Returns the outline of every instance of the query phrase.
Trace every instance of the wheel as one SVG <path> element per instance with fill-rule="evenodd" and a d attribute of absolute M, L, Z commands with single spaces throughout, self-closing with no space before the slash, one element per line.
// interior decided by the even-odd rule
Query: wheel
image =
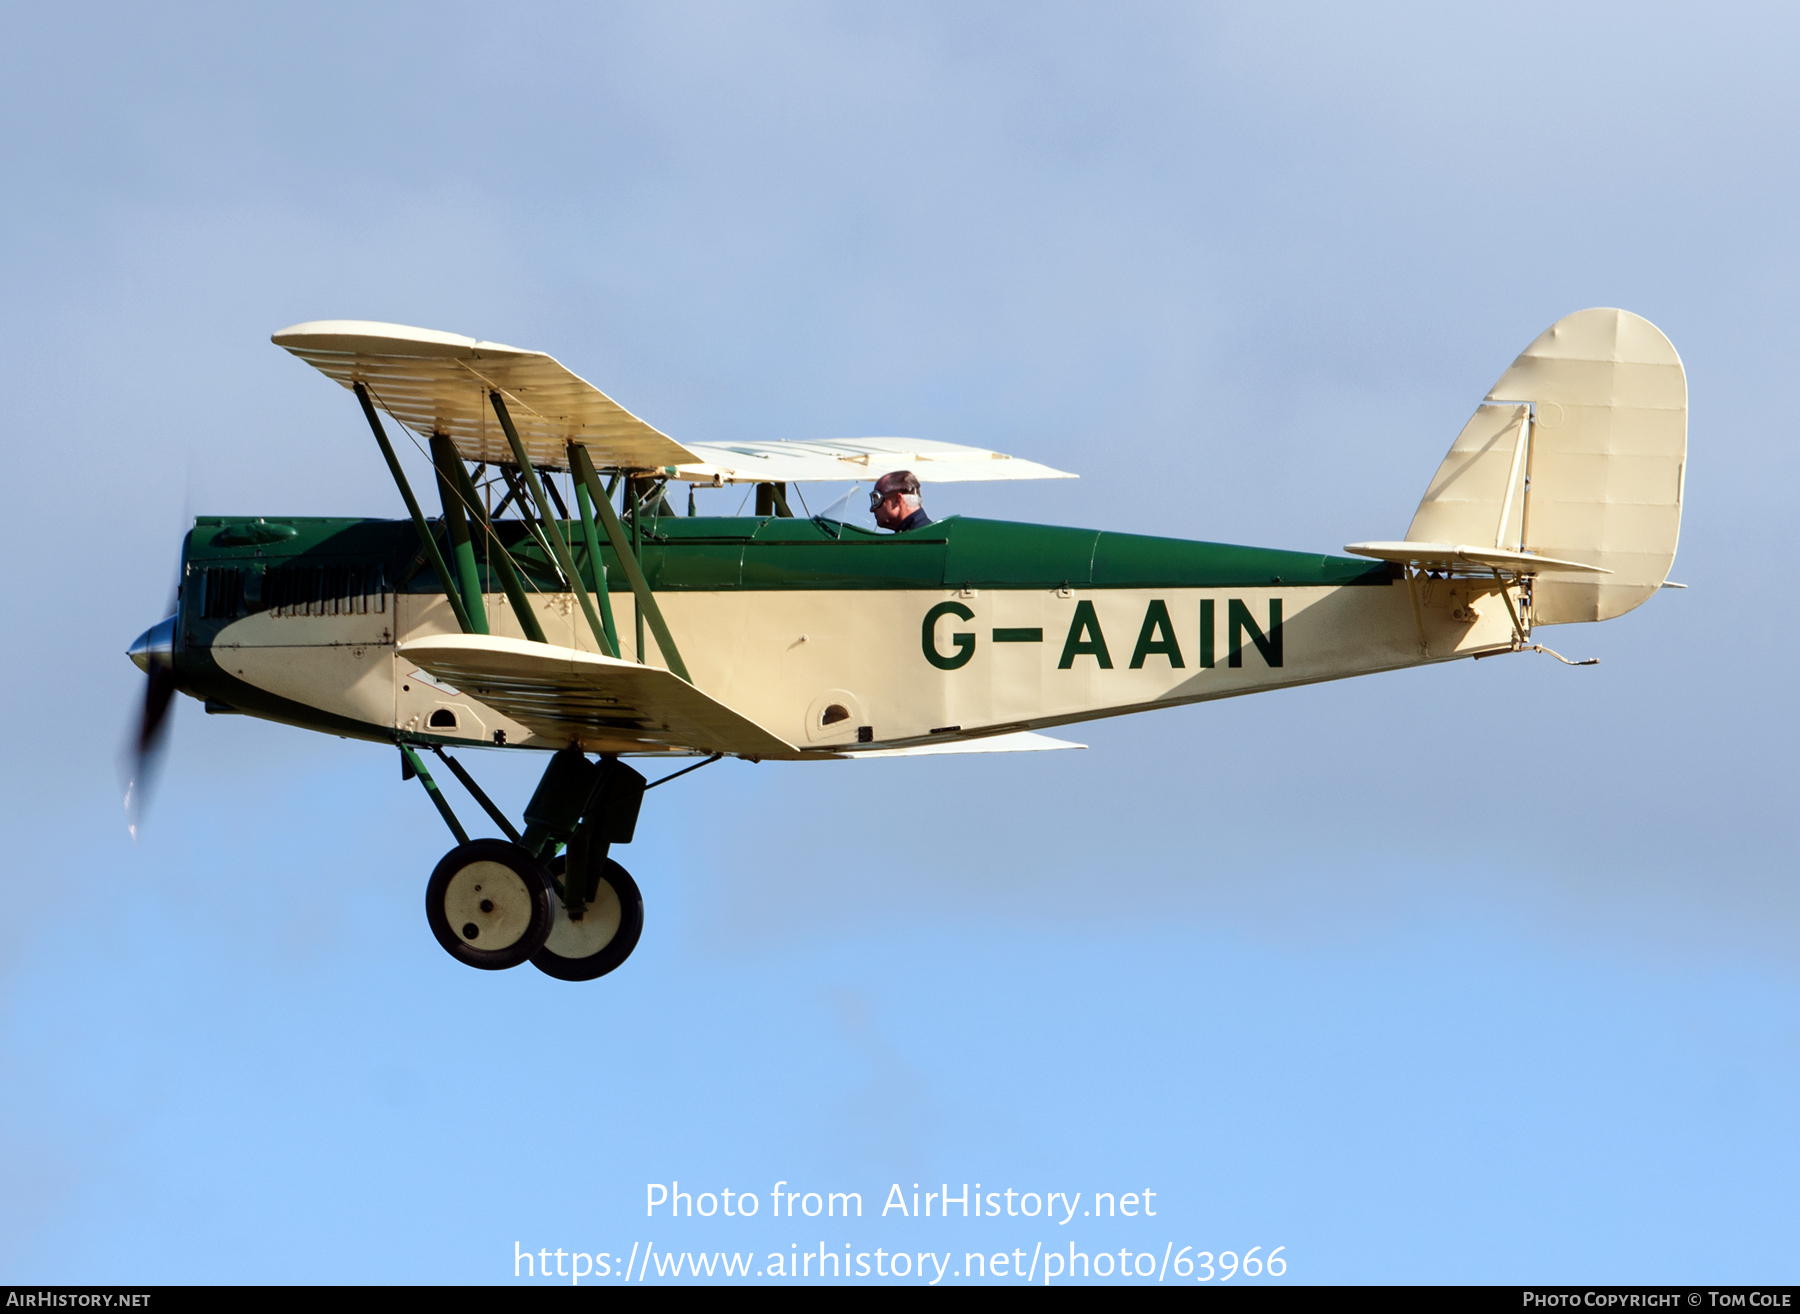
<path fill-rule="evenodd" d="M 480 839 L 456 847 L 439 862 L 426 888 L 426 912 L 433 934 L 446 951 L 465 964 L 488 971 L 515 967 L 537 952 L 551 932 L 557 902 L 546 873 L 523 847 L 497 839 Z"/>
<path fill-rule="evenodd" d="M 553 898 L 554 925 L 545 944 L 530 956 L 532 964 L 547 974 L 565 981 L 589 981 L 605 975 L 623 963 L 636 946 L 643 927 L 642 895 L 627 870 L 609 858 L 604 861 L 597 888 L 580 921 L 571 920 L 561 901 Z M 560 855 L 551 864 L 552 872 L 560 878 L 565 870 L 565 857 Z"/>

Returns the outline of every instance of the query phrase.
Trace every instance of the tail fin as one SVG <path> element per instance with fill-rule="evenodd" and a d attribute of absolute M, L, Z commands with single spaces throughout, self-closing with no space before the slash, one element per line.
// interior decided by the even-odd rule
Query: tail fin
<path fill-rule="evenodd" d="M 1620 309 L 1589 309 L 1566 316 L 1541 334 L 1500 378 L 1453 445 L 1425 494 L 1407 534 L 1408 542 L 1481 545 L 1596 566 L 1612 573 L 1598 577 L 1545 570 L 1533 588 L 1532 618 L 1535 625 L 1604 620 L 1630 611 L 1658 589 L 1672 565 L 1678 542 L 1687 440 L 1687 386 L 1680 358 L 1666 337 L 1647 320 Z"/>

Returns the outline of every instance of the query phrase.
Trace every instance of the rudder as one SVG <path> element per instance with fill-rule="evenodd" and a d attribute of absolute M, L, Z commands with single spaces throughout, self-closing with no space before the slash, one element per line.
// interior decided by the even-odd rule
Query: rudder
<path fill-rule="evenodd" d="M 1681 359 L 1668 339 L 1651 322 L 1624 310 L 1596 308 L 1569 314 L 1538 336 L 1495 384 L 1440 466 L 1408 530 L 1407 541 L 1479 544 L 1598 566 L 1613 573 L 1597 577 L 1545 570 L 1533 588 L 1532 619 L 1535 625 L 1604 620 L 1632 610 L 1661 586 L 1672 564 L 1678 541 L 1686 455 L 1687 387 Z"/>

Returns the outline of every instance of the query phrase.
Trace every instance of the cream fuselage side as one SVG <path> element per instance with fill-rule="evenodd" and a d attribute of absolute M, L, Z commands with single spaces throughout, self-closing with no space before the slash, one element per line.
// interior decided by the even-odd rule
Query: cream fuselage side
<path fill-rule="evenodd" d="M 1308 587 L 813 590 L 670 592 L 657 597 L 697 687 L 806 753 L 1031 729 L 1506 650 L 1514 645 L 1513 623 L 1494 581 L 1422 579 L 1378 586 Z M 436 683 L 396 651 L 410 639 L 459 632 L 441 594 L 390 593 L 384 612 L 343 616 L 250 615 L 222 627 L 210 646 L 220 669 L 258 689 L 365 728 L 372 739 L 411 738 L 478 745 L 560 748 L 472 697 Z M 593 653 L 598 648 L 571 594 L 541 594 L 533 599 L 548 642 Z M 626 659 L 635 659 L 632 595 L 621 590 L 611 598 Z M 503 593 L 485 597 L 492 634 L 524 637 Z M 1234 600 L 1267 637 L 1279 603 L 1279 654 L 1266 654 L 1248 627 L 1231 624 Z M 1041 631 L 1041 640 L 995 641 L 995 630 Z M 1211 612 L 1211 665 L 1203 666 L 1202 612 Z M 957 608 L 925 627 L 927 613 L 947 602 Z M 949 670 L 927 658 L 927 642 L 942 661 L 962 661 Z M 1094 626 L 1079 622 L 1082 604 L 1090 604 Z M 827 707 L 850 713 L 826 725 Z M 1142 638 L 1151 649 L 1133 665 Z M 649 640 L 649 662 L 664 664 Z M 1159 603 L 1168 626 L 1151 617 Z M 603 752 L 604 739 L 583 744 Z"/>

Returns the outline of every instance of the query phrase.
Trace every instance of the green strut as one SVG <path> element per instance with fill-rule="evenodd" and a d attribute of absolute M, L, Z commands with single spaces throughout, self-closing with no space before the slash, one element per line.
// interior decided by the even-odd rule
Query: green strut
<path fill-rule="evenodd" d="M 591 566 L 593 587 L 598 601 L 602 622 L 609 644 L 607 655 L 618 658 L 620 654 L 605 565 L 601 552 L 588 485 L 578 477 L 575 481 L 575 493 L 588 559 Z M 574 444 L 570 444 L 569 462 L 571 470 L 575 470 Z"/>
<path fill-rule="evenodd" d="M 593 607 L 556 520 L 538 475 L 529 458 L 499 391 L 489 392 L 490 400 L 509 442 L 519 469 L 539 513 L 540 521 L 547 533 L 557 561 L 568 580 L 599 646 L 605 651 L 608 644 L 607 636 Z"/>
<path fill-rule="evenodd" d="M 408 744 L 402 741 L 399 745 L 406 769 L 419 778 L 429 797 L 460 844 L 469 844 L 469 837 L 419 757 Z"/>
<path fill-rule="evenodd" d="M 630 500 L 631 526 L 631 556 L 641 565 L 641 530 L 642 496 L 638 480 L 634 478 L 627 481 L 627 496 Z M 639 663 L 643 664 L 645 647 L 644 637 L 645 621 L 645 609 L 640 605 L 635 608 L 635 643 Z"/>
<path fill-rule="evenodd" d="M 423 549 L 436 572 L 447 599 L 463 633 L 474 632 L 469 616 L 458 593 L 455 580 L 438 547 L 377 415 L 365 384 L 356 381 L 353 387 L 392 475 L 407 506 Z"/>
<path fill-rule="evenodd" d="M 453 469 L 465 504 L 472 509 L 483 531 L 485 553 L 490 569 L 499 577 L 502 587 L 518 617 L 521 628 L 527 639 L 541 644 L 547 641 L 514 564 L 494 532 L 486 511 L 467 472 L 459 460 Z"/>
<path fill-rule="evenodd" d="M 486 635 L 490 632 L 483 593 L 464 505 L 451 470 L 461 466 L 461 457 L 451 440 L 443 433 L 432 433 L 430 444 L 445 522 L 448 530 L 464 605 L 475 633 Z"/>
<path fill-rule="evenodd" d="M 521 842 L 521 835 L 464 767 L 446 753 L 441 745 L 433 745 L 432 750 L 446 764 L 472 796 L 513 843 Z"/>
<path fill-rule="evenodd" d="M 605 497 L 589 455 L 584 447 L 572 444 L 571 450 L 577 479 L 587 487 L 606 532 L 634 594 L 637 614 L 648 621 L 669 669 L 686 682 L 693 683 L 671 634 L 609 500 Z M 638 661 L 643 663 L 643 653 L 640 646 Z"/>

